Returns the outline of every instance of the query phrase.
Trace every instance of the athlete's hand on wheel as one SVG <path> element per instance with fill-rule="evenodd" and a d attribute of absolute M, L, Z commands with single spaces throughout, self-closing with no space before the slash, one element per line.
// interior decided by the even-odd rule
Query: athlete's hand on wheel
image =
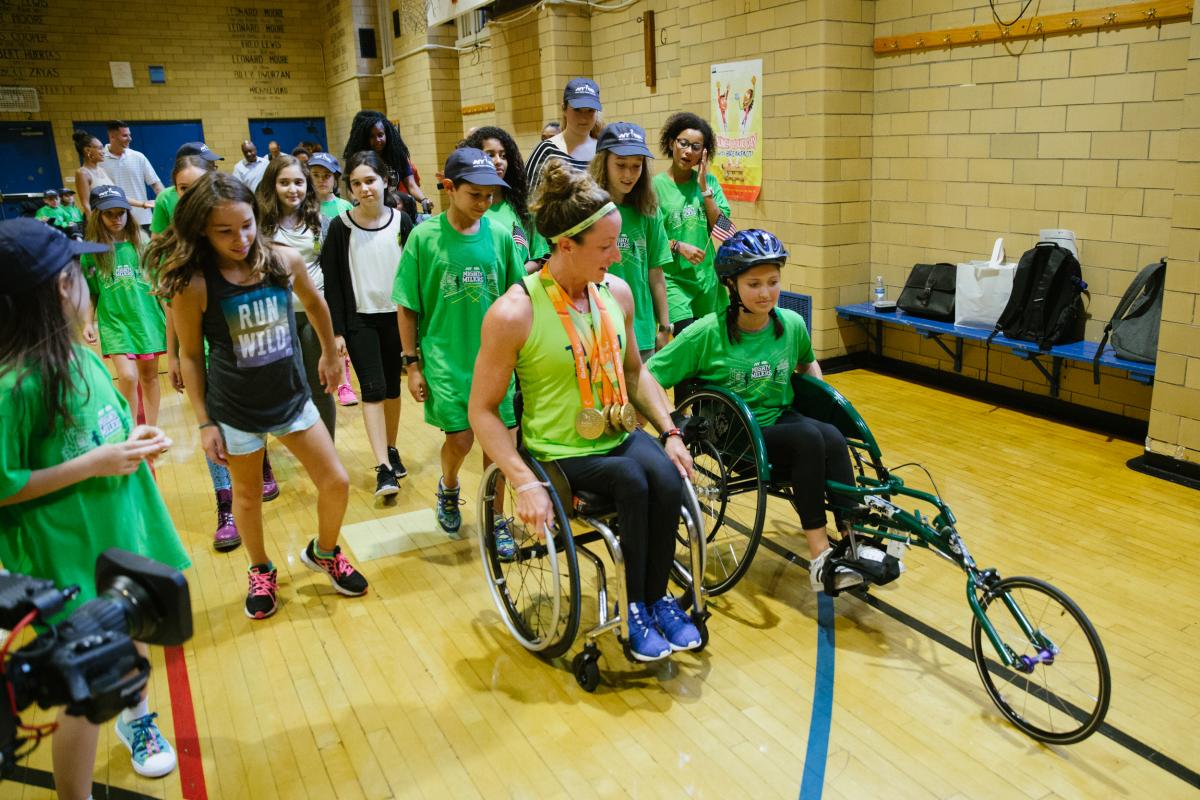
<path fill-rule="evenodd" d="M 692 477 L 693 467 L 692 457 L 679 436 L 669 436 L 663 448 L 668 456 L 678 469 L 681 475 L 690 479 Z"/>
<path fill-rule="evenodd" d="M 539 486 L 517 495 L 516 512 L 517 516 L 526 526 L 535 531 L 540 539 L 544 539 L 546 528 L 554 526 L 555 518 L 553 504 L 545 487 Z"/>

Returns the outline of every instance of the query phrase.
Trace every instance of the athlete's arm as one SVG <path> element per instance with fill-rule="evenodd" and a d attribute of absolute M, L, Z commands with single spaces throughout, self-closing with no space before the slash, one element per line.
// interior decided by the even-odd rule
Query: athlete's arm
<path fill-rule="evenodd" d="M 610 275 L 607 282 L 614 297 L 621 306 L 625 319 L 625 337 L 626 345 L 623 366 L 629 396 L 635 407 L 662 433 L 675 427 L 670 415 L 671 407 L 665 392 L 643 363 L 636 346 L 636 337 L 633 330 L 634 312 L 634 300 L 627 284 L 618 277 Z M 682 473 L 690 477 L 692 469 L 691 457 L 679 436 L 668 437 L 665 446 L 666 452 Z"/>
<path fill-rule="evenodd" d="M 205 402 L 206 390 L 202 320 L 207 298 L 206 282 L 202 274 L 193 274 L 187 286 L 171 299 L 171 309 L 179 351 L 180 370 L 187 395 L 200 429 L 201 443 L 210 462 L 226 464 L 224 444 L 221 434 L 208 415 Z"/>
<path fill-rule="evenodd" d="M 532 306 L 522 287 L 514 285 L 492 305 L 485 316 L 481 331 L 481 346 L 476 359 L 469 402 L 469 420 L 477 440 L 485 452 L 502 470 L 510 486 L 517 492 L 517 514 L 524 524 L 539 532 L 554 521 L 553 505 L 544 487 L 534 486 L 538 479 L 523 461 L 499 413 L 499 407 L 507 392 L 520 350 L 528 338 L 532 323 Z"/>

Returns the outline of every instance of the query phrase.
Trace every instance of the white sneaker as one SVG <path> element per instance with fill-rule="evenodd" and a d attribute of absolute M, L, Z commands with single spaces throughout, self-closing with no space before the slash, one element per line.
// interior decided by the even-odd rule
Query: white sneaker
<path fill-rule="evenodd" d="M 828 558 L 832 552 L 832 548 L 827 548 L 813 559 L 810 565 L 810 586 L 813 592 L 821 592 L 825 591 L 824 582 L 824 572 Z M 846 567 L 837 567 L 835 574 L 835 589 L 840 590 L 861 584 L 864 580 L 860 574 Z"/>

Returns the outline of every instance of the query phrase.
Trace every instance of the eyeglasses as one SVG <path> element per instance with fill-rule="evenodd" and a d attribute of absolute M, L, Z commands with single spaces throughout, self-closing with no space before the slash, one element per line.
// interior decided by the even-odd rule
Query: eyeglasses
<path fill-rule="evenodd" d="M 700 152 L 705 148 L 702 142 L 695 143 L 682 139 L 676 139 L 675 143 L 682 151 L 691 151 Z"/>

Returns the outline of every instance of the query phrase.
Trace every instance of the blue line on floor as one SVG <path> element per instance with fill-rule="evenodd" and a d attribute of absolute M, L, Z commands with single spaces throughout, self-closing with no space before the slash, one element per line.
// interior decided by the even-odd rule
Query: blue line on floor
<path fill-rule="evenodd" d="M 817 660 L 812 708 L 802 783 L 799 796 L 800 800 L 819 800 L 822 796 L 830 733 L 835 669 L 835 623 L 833 599 L 822 592 L 817 595 L 818 607 L 818 635 Z"/>

